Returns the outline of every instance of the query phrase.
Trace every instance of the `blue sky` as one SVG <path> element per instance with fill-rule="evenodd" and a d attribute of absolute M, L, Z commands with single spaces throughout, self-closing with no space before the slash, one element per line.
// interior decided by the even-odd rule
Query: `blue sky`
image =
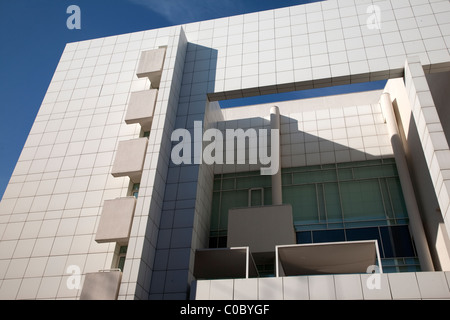
<path fill-rule="evenodd" d="M 50 82 L 66 43 L 175 25 L 192 22 L 313 2 L 313 0 L 134 0 L 0 0 L 0 119 L 0 199 L 7 185 Z M 66 26 L 66 20 L 70 15 L 65 12 L 69 5 L 78 5 L 81 10 L 81 30 L 69 30 Z M 230 101 L 227 106 L 233 106 L 240 102 Z M 305 92 L 305 96 L 312 96 L 313 92 Z M 250 103 L 262 101 L 253 99 Z"/>

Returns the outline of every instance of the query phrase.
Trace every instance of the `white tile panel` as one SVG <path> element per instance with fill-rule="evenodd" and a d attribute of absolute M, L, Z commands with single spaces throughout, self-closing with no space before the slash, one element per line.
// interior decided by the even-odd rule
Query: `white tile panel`
<path fill-rule="evenodd" d="M 210 285 L 210 299 L 213 300 L 232 300 L 233 298 L 233 281 L 232 279 L 230 280 L 222 280 L 212 281 Z"/>
<path fill-rule="evenodd" d="M 234 279 L 234 294 L 233 299 L 236 300 L 257 300 L 258 298 L 258 279 Z"/>
<path fill-rule="evenodd" d="M 393 299 L 421 299 L 419 288 L 417 282 L 415 273 L 398 273 L 396 274 L 388 274 L 389 283 Z"/>
<path fill-rule="evenodd" d="M 284 300 L 309 300 L 309 292 L 308 277 L 284 277 L 283 280 L 283 296 Z"/>
<path fill-rule="evenodd" d="M 418 272 L 416 274 L 420 292 L 422 299 L 446 299 L 450 298 L 450 293 L 448 284 L 446 280 L 444 272 Z"/>
<path fill-rule="evenodd" d="M 324 276 L 308 276 L 308 281 L 310 296 L 310 300 L 336 300 L 336 294 L 335 285 L 334 281 L 333 276 L 326 275 Z"/>
<path fill-rule="evenodd" d="M 280 278 L 260 278 L 258 281 L 258 298 L 261 300 L 283 300 L 283 290 L 282 279 Z"/>
<path fill-rule="evenodd" d="M 356 275 L 334 275 L 335 286 L 336 294 L 336 299 L 341 300 L 362 300 L 363 296 L 360 275 L 354 274 Z"/>

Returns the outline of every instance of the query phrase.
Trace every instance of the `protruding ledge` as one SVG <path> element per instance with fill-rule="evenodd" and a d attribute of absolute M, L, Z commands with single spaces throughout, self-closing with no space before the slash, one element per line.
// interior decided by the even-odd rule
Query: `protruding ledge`
<path fill-rule="evenodd" d="M 132 124 L 139 123 L 144 131 L 150 131 L 155 107 L 157 98 L 158 90 L 154 89 L 149 90 L 145 90 L 131 93 L 128 105 L 127 112 L 125 119 L 125 123 Z"/>
<path fill-rule="evenodd" d="M 122 276 L 122 272 L 119 270 L 112 270 L 110 271 L 103 271 L 91 273 L 86 273 L 82 291 L 80 296 L 80 300 L 117 300 Z"/>
<path fill-rule="evenodd" d="M 142 52 L 136 75 L 137 73 L 138 78 L 148 77 L 151 82 L 152 88 L 159 88 L 164 62 L 166 51 L 166 47 L 160 47 L 162 48 Z"/>
<path fill-rule="evenodd" d="M 125 141 L 120 141 L 118 147 L 111 174 L 115 177 L 121 177 L 126 176 L 130 177 L 131 181 L 135 183 L 139 183 L 141 178 L 148 142 L 148 138 L 139 138 Z"/>
<path fill-rule="evenodd" d="M 114 242 L 127 243 L 129 239 L 131 227 L 135 209 L 136 201 L 135 197 L 127 197 L 123 198 L 119 198 L 111 200 L 105 200 L 102 213 L 96 234 L 95 242 L 99 243 Z"/>

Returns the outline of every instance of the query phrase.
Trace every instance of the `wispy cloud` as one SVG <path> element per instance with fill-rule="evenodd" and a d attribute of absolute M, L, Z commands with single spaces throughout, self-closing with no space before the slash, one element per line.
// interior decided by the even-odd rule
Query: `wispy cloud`
<path fill-rule="evenodd" d="M 240 1 L 232 0 L 129 0 L 130 2 L 141 5 L 162 16 L 172 23 L 177 24 L 224 16 L 231 14 L 243 13 L 243 7 Z"/>

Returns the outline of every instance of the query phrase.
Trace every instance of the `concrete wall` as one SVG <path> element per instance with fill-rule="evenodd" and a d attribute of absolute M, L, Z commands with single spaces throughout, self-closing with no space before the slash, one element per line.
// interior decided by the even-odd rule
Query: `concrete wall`
<path fill-rule="evenodd" d="M 366 274 L 353 274 L 331 275 L 244 279 L 216 280 L 203 280 L 197 281 L 191 294 L 191 300 L 390 300 L 413 299 L 450 299 L 450 272 L 420 272 L 416 273 L 395 273 L 370 275 Z M 377 281 L 375 277 L 380 277 Z"/>
<path fill-rule="evenodd" d="M 434 263 L 437 270 L 450 270 L 449 250 L 450 244 L 448 235 L 450 227 L 448 221 L 448 197 L 445 182 L 447 173 L 448 146 L 444 131 L 427 82 L 424 73 L 423 67 L 417 57 L 412 57 L 406 62 L 405 73 L 405 80 L 400 79 L 390 80 L 387 85 L 385 90 L 391 94 L 391 98 L 398 111 L 398 119 L 400 130 L 403 134 L 404 146 L 412 179 L 414 183 L 416 194 Z"/>
<path fill-rule="evenodd" d="M 410 104 L 412 106 L 413 118 L 416 124 L 420 140 L 436 194 L 439 202 L 441 212 L 447 229 L 447 233 L 450 233 L 450 213 L 450 181 L 450 151 L 443 127 L 440 120 L 422 65 L 418 57 L 412 57 L 407 59 L 405 67 L 405 86 L 408 93 Z"/>
<path fill-rule="evenodd" d="M 425 75 L 437 110 L 448 142 L 450 140 L 450 89 L 450 71 L 445 71 Z"/>
<path fill-rule="evenodd" d="M 393 154 L 386 127 L 378 101 L 382 91 L 376 91 L 307 99 L 276 103 L 280 110 L 281 120 L 281 135 L 280 139 L 281 147 L 281 164 L 283 168 L 344 162 L 369 160 L 392 156 Z M 217 125 L 225 138 L 225 130 L 240 128 L 246 130 L 250 128 L 258 129 L 270 129 L 269 117 L 271 104 L 223 109 L 224 120 Z M 215 174 L 259 170 L 262 164 L 250 165 L 247 159 L 246 164 L 232 164 L 214 165 Z M 235 144 L 235 156 L 238 148 Z"/>
<path fill-rule="evenodd" d="M 212 197 L 212 184 L 213 178 L 211 174 L 212 170 L 201 166 L 193 161 L 196 156 L 192 151 L 191 163 L 176 165 L 170 160 L 167 165 L 167 176 L 162 207 L 161 224 L 158 239 L 154 274 L 151 285 L 150 299 L 186 299 L 189 285 L 192 280 L 194 249 L 207 246 L 208 241 L 209 215 L 210 202 Z M 210 106 L 206 99 L 206 86 L 193 97 L 191 91 L 192 79 L 186 76 L 187 73 L 197 79 L 199 75 L 204 75 L 202 68 L 195 70 L 187 67 L 197 54 L 203 57 L 199 63 L 205 68 L 213 67 L 213 63 L 216 52 L 210 48 L 188 43 L 186 47 L 186 59 L 183 71 L 183 75 L 178 78 L 180 82 L 179 104 L 173 119 L 173 124 L 170 130 L 167 130 L 167 139 L 171 138 L 172 130 L 179 129 L 187 129 L 194 138 L 194 120 L 202 121 L 204 127 L 211 125 L 216 120 L 218 108 L 217 102 Z M 171 142 L 170 147 L 174 146 L 177 142 Z M 169 148 L 168 159 L 171 151 Z M 196 142 L 192 139 L 192 145 Z"/>
<path fill-rule="evenodd" d="M 139 193 L 127 254 L 123 277 L 119 295 L 119 299 L 140 299 L 147 300 L 151 292 L 152 279 L 165 279 L 156 273 L 154 263 L 157 258 L 157 248 L 159 244 L 160 228 L 162 218 L 163 202 L 168 174 L 168 170 L 170 159 L 171 144 L 170 135 L 174 127 L 179 101 L 179 95 L 181 88 L 181 81 L 187 47 L 187 43 L 184 31 L 181 27 L 168 29 L 167 36 L 167 46 L 165 60 L 154 114 L 144 166 Z"/>
<path fill-rule="evenodd" d="M 282 205 L 270 206 L 266 205 L 261 207 L 241 208 L 234 208 L 229 210 L 228 215 L 227 242 L 227 247 L 237 247 L 248 246 L 253 254 L 270 252 L 274 254 L 276 245 L 287 245 L 296 243 L 296 238 L 292 214 L 292 209 L 291 205 Z"/>

